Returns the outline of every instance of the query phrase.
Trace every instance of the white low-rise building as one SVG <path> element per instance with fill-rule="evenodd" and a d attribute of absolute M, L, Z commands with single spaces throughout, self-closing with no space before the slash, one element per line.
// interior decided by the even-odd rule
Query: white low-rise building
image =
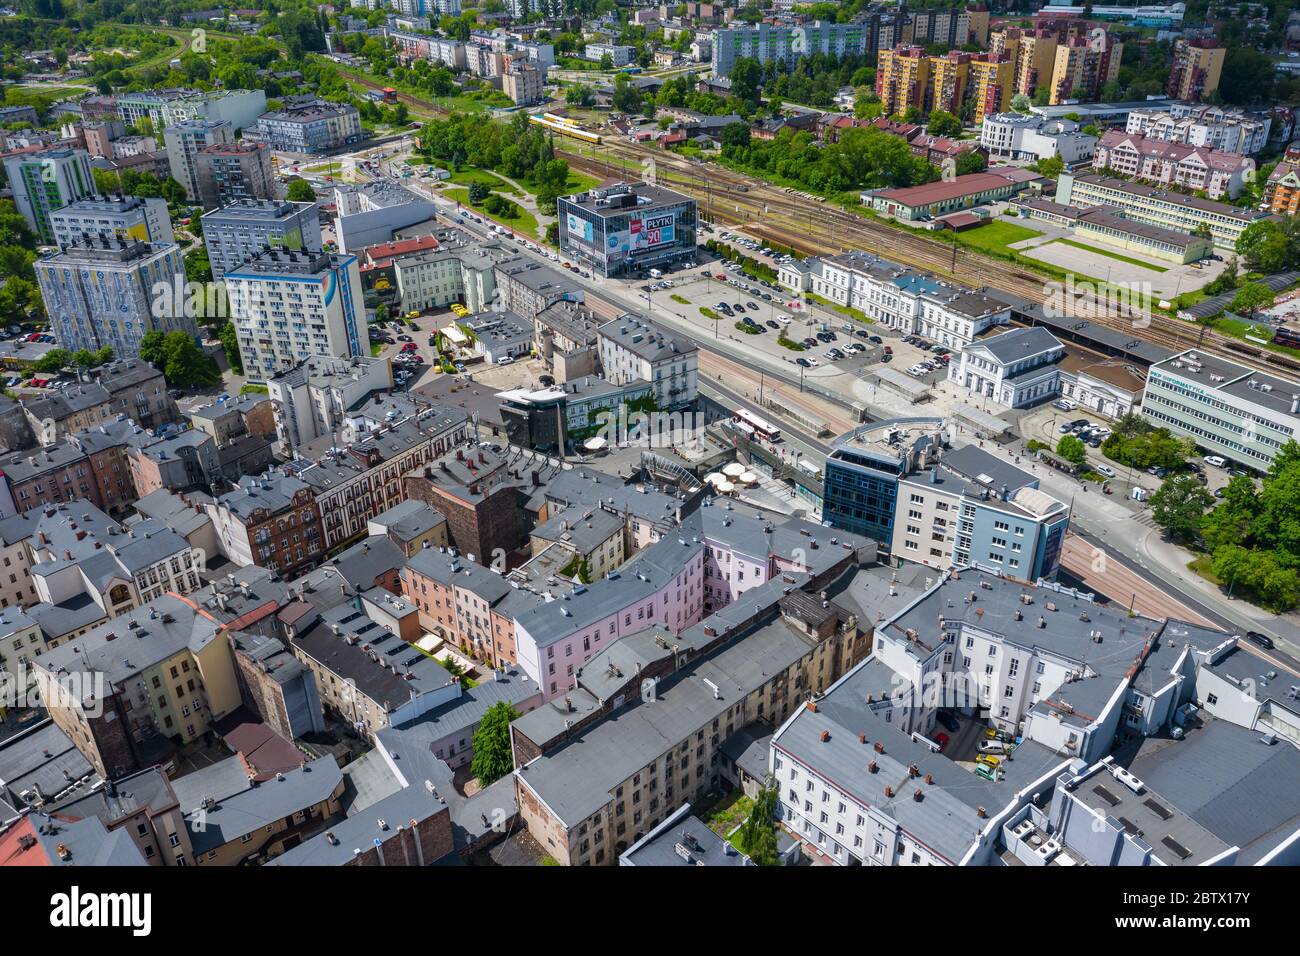
<path fill-rule="evenodd" d="M 1036 161 L 1059 156 L 1068 166 L 1091 160 L 1096 149 L 1097 137 L 1080 131 L 1079 123 L 1066 119 L 1046 119 L 1032 114 L 1000 113 L 984 117 L 980 132 L 980 145 L 989 150 L 989 159 Z"/>
<path fill-rule="evenodd" d="M 973 394 L 992 399 L 994 404 L 1015 408 L 1038 404 L 1059 394 L 1061 374 L 1058 365 L 1065 352 L 1064 346 L 1046 329 L 1038 327 L 1016 329 L 973 342 L 962 348 L 959 359 L 950 364 L 948 380 Z"/>

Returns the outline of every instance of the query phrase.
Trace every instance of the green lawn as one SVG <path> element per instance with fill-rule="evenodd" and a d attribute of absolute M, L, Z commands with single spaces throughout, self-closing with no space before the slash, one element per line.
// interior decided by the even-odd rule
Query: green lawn
<path fill-rule="evenodd" d="M 573 192 L 581 192 L 597 187 L 601 181 L 598 177 L 591 176 L 577 171 L 571 170 L 566 185 L 567 188 Z"/>
<path fill-rule="evenodd" d="M 725 797 L 715 806 L 705 819 L 706 825 L 717 835 L 725 838 L 733 829 L 745 821 L 753 807 L 753 800 L 737 788 Z"/>
<path fill-rule="evenodd" d="M 818 303 L 840 314 L 868 325 L 873 324 L 873 320 L 860 310 L 847 306 L 839 304 L 810 292 L 806 295 L 810 301 Z"/>
<path fill-rule="evenodd" d="M 386 343 L 381 341 L 379 342 L 372 342 L 370 348 L 370 354 L 374 357 L 378 357 L 381 353 Z"/>
<path fill-rule="evenodd" d="M 445 195 L 458 202 L 464 207 L 472 209 L 475 213 L 486 217 L 502 225 L 524 234 L 531 239 L 539 238 L 538 225 L 536 218 L 527 210 L 518 205 L 519 215 L 512 220 L 490 215 L 482 206 L 475 206 L 470 203 L 468 189 L 457 189 L 444 190 Z"/>
<path fill-rule="evenodd" d="M 699 312 L 706 318 L 716 321 L 721 320 L 721 315 L 712 309 L 705 307 L 700 307 Z"/>
<path fill-rule="evenodd" d="M 1071 239 L 1063 238 L 1055 240 L 1055 242 L 1076 248 L 1115 260 L 1147 269 L 1159 273 L 1168 272 L 1167 268 L 1159 266 L 1105 249 L 1079 242 Z"/>
<path fill-rule="evenodd" d="M 241 388 L 240 395 L 251 394 L 258 394 L 269 395 L 269 390 L 268 386 L 260 384 L 246 384 Z"/>
<path fill-rule="evenodd" d="M 499 193 L 511 196 L 520 196 L 519 190 L 496 174 L 490 171 L 475 167 L 466 167 L 457 172 L 453 172 L 449 181 L 454 184 L 468 187 L 474 183 L 480 183 Z"/>
<path fill-rule="evenodd" d="M 983 251 L 1008 253 L 1016 251 L 1009 248 L 1011 244 L 1042 236 L 1042 232 L 999 219 L 995 219 L 983 225 L 957 234 L 957 244 Z"/>
<path fill-rule="evenodd" d="M 688 299 L 684 297 L 674 293 L 670 297 L 673 301 L 683 305 L 690 305 L 691 303 Z"/>

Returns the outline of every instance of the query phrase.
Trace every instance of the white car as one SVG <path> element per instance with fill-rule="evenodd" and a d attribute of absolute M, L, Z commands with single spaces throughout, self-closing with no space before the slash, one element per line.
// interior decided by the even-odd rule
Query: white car
<path fill-rule="evenodd" d="M 1224 468 L 1226 465 L 1226 459 L 1220 456 L 1214 455 L 1208 455 L 1203 459 L 1206 463 L 1219 468 Z"/>

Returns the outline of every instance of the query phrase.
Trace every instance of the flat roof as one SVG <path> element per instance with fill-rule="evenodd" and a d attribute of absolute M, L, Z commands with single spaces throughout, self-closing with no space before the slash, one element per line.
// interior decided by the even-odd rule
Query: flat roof
<path fill-rule="evenodd" d="M 1297 416 L 1291 409 L 1293 398 L 1300 394 L 1300 383 L 1256 370 L 1218 355 L 1199 350 L 1187 350 L 1153 366 L 1161 372 L 1195 382 L 1202 387 L 1254 403 L 1274 414 Z"/>

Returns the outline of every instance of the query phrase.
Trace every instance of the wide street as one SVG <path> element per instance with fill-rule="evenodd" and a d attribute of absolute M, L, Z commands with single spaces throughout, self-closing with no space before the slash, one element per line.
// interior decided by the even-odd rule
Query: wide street
<path fill-rule="evenodd" d="M 643 289 L 655 282 L 567 276 L 605 299 L 645 314 L 698 343 L 701 380 L 769 416 L 776 415 L 807 451 L 825 453 L 833 436 L 851 428 L 865 412 L 871 419 L 912 414 L 939 414 L 962 398 L 939 371 L 925 378 L 936 396 L 919 410 L 898 394 L 866 380 L 886 343 L 895 351 L 894 369 L 905 369 L 922 355 L 886 328 L 867 327 L 885 341 L 879 346 L 841 330 L 848 320 L 814 304 L 809 308 L 785 291 L 768 300 L 716 278 L 720 272 L 746 286 L 762 289 L 749 277 L 724 271 L 721 260 L 703 262 L 707 255 L 701 247 L 698 265 L 665 275 L 673 285 L 648 292 Z M 1300 658 L 1300 625 L 1291 617 L 1279 617 L 1227 594 L 1186 567 L 1193 556 L 1165 540 L 1152 523 L 1148 506 L 1125 497 L 1130 486 L 1121 473 L 1117 495 L 1104 496 L 1099 489 L 1033 462 L 1022 443 L 1031 438 L 1056 443 L 1045 431 L 1061 413 L 1046 405 L 1027 415 L 1018 439 L 1000 450 L 987 441 L 988 448 L 1034 471 L 1044 490 L 1071 505 L 1073 531 L 1065 555 L 1085 587 L 1106 588 L 1117 603 L 1126 595 L 1139 613 L 1182 615 L 1192 620 L 1210 620 L 1237 630 L 1257 630 L 1275 637 L 1283 650 Z M 836 361 L 825 358 L 823 348 L 796 354 L 777 344 L 777 330 L 745 335 L 734 328 L 739 316 L 714 321 L 700 312 L 701 307 L 713 309 L 719 301 L 742 306 L 759 324 L 790 318 L 789 337 L 797 341 L 820 327 L 837 332 L 836 346 L 852 339 L 870 347 L 865 353 Z M 460 212 L 431 189 L 407 182 L 430 197 L 455 221 Z M 484 239 L 491 238 L 488 225 L 467 219 L 461 227 Z M 554 265 L 544 252 L 534 253 L 521 243 L 517 251 Z M 801 354 L 818 361 L 816 368 L 803 368 L 793 361 Z M 1144 475 L 1131 480 L 1154 491 L 1156 479 Z M 968 433 L 955 436 L 957 445 L 977 440 Z M 1139 578 L 1151 582 L 1139 600 Z M 1211 489 L 1223 479 L 1215 474 Z"/>

